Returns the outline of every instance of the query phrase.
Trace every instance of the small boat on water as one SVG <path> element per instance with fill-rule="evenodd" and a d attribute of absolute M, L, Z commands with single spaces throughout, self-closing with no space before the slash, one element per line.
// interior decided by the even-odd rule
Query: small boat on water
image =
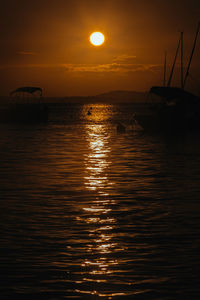
<path fill-rule="evenodd" d="M 42 89 L 39 87 L 20 87 L 10 93 L 10 99 L 9 103 L 4 104 L 4 105 L 0 110 L 0 123 L 15 122 L 35 123 L 40 122 L 46 122 L 48 119 L 48 108 L 46 104 L 42 103 L 41 98 L 42 100 Z"/>
<path fill-rule="evenodd" d="M 145 131 L 167 131 L 171 132 L 184 131 L 193 131 L 200 130 L 200 97 L 197 96 L 185 90 L 185 86 L 195 48 L 198 35 L 200 28 L 200 22 L 198 26 L 194 41 L 194 43 L 190 57 L 185 77 L 183 79 L 183 35 L 182 31 L 180 37 L 174 61 L 168 82 L 167 87 L 165 84 L 166 60 L 165 56 L 164 77 L 164 82 L 163 86 L 153 86 L 150 90 L 149 94 L 150 96 L 154 95 L 154 99 L 151 103 L 147 103 L 142 112 L 136 113 L 135 118 Z M 177 57 L 178 53 L 180 46 L 181 48 L 181 87 L 172 87 L 171 82 Z"/>

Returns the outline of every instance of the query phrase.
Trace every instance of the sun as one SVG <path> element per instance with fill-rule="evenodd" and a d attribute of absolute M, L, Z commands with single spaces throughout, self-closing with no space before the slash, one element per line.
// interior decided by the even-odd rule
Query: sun
<path fill-rule="evenodd" d="M 90 41 L 92 45 L 96 46 L 100 46 L 104 43 L 105 39 L 104 35 L 100 32 L 93 32 L 90 36 Z"/>

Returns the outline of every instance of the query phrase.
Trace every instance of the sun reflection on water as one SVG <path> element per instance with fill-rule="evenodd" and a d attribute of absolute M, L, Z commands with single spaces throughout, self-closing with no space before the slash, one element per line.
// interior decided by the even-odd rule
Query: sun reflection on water
<path fill-rule="evenodd" d="M 85 154 L 85 167 L 86 171 L 85 178 L 85 183 L 86 189 L 96 191 L 100 194 L 105 195 L 103 196 L 108 196 L 108 193 L 106 191 L 112 183 L 109 182 L 107 172 L 110 165 L 109 158 L 110 151 L 109 140 L 109 136 L 106 130 L 106 125 L 96 124 L 94 125 L 87 125 L 85 126 L 87 136 L 86 137 L 88 144 L 88 154 Z"/>
<path fill-rule="evenodd" d="M 84 159 L 85 169 L 84 182 L 86 190 L 92 195 L 82 208 L 81 222 L 83 222 L 88 229 L 88 238 L 89 242 L 86 247 L 87 257 L 82 261 L 81 266 L 84 270 L 84 275 L 82 280 L 82 284 L 87 283 L 87 287 L 86 287 L 79 291 L 80 293 L 101 296 L 105 296 L 104 288 L 102 288 L 102 284 L 108 284 L 108 277 L 113 275 L 115 269 L 118 264 L 118 259 L 112 254 L 122 250 L 116 242 L 114 231 L 117 221 L 113 216 L 113 208 L 116 202 L 111 197 L 109 192 L 113 184 L 109 176 L 109 169 L 111 166 L 110 154 L 111 156 L 110 139 L 109 131 L 106 124 L 93 123 L 93 124 L 85 124 L 85 134 L 88 147 L 88 153 L 85 153 Z M 113 295 L 111 292 L 107 294 L 111 300 Z M 94 110 L 92 111 L 93 117 L 95 120 Z M 88 287 L 88 283 L 92 283 L 89 289 Z"/>

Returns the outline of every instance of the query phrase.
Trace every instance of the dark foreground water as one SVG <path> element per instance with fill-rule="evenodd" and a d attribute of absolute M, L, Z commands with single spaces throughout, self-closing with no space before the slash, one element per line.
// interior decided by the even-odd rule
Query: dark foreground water
<path fill-rule="evenodd" d="M 200 135 L 188 135 L 177 137 L 147 135 L 138 130 L 134 131 L 128 124 L 134 110 L 133 106 L 91 105 L 52 106 L 48 125 L 0 125 L 0 269 L 0 299 L 13 299 L 17 296 L 21 299 L 132 299 L 199 299 L 200 289 Z M 122 121 L 126 126 L 126 133 L 116 132 L 116 120 Z"/>

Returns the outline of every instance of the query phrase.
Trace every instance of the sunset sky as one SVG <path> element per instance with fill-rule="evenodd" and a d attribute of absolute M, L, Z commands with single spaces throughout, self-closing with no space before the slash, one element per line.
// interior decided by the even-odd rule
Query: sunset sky
<path fill-rule="evenodd" d="M 164 53 L 166 50 L 169 67 L 171 66 L 177 46 L 180 31 L 184 31 L 184 60 L 186 65 L 190 54 L 197 25 L 200 20 L 200 0 L 136 0 L 70 0 L 9 0 L 5 1 L 1 0 L 0 18 L 1 22 L 0 33 L 0 95 L 8 95 L 10 91 L 21 86 L 39 86 L 43 88 L 45 96 L 93 95 L 113 90 L 125 90 L 146 91 L 153 85 L 161 85 L 163 78 L 163 69 Z M 200 35 L 191 68 L 191 77 L 188 81 L 186 88 L 200 94 Z M 95 31 L 101 31 L 105 36 L 105 43 L 99 47 L 93 47 L 89 41 L 89 35 Z M 176 78 L 172 84 L 180 85 L 180 76 L 177 71 Z"/>

